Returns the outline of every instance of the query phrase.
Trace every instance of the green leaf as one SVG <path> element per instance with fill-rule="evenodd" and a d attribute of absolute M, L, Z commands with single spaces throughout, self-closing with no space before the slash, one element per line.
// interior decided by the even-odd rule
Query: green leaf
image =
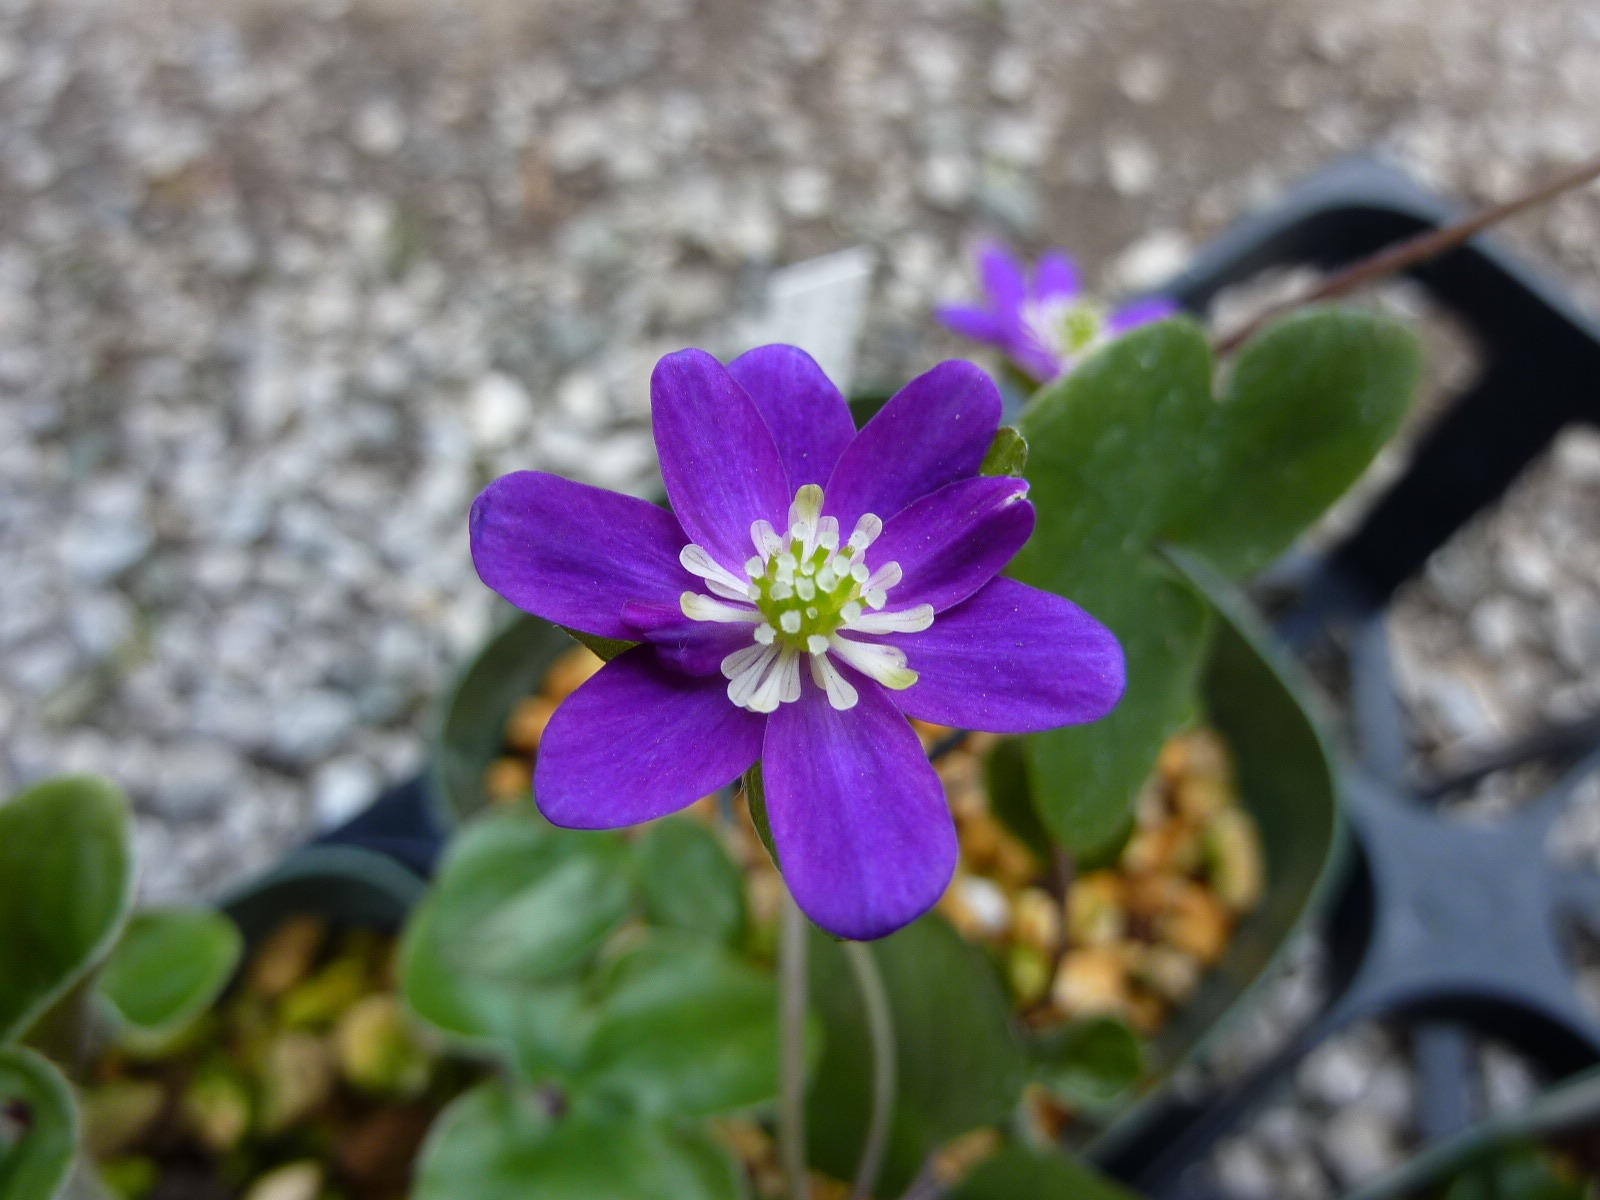
<path fill-rule="evenodd" d="M 1142 1077 L 1144 1062 L 1140 1039 L 1126 1023 L 1111 1017 L 1096 1017 L 1075 1021 L 1036 1039 L 1030 1048 L 1039 1080 L 1055 1095 L 1070 1106 L 1090 1110 L 1104 1109 L 1124 1095 Z"/>
<path fill-rule="evenodd" d="M 584 1122 L 572 1117 L 554 1122 L 534 1097 L 518 1093 L 499 1082 L 487 1082 L 459 1098 L 436 1120 L 421 1154 L 414 1193 L 415 1200 L 672 1200 L 741 1200 L 747 1193 L 742 1172 L 725 1149 L 703 1131 L 644 1121 Z"/>
<path fill-rule="evenodd" d="M 1106 624 L 1120 638 L 1127 660 L 1127 692 L 1116 710 L 1097 724 L 1054 730 L 1029 739 L 1029 762 L 1037 807 L 1045 824 L 1068 849 L 1082 856 L 1102 852 L 1122 837 L 1131 798 L 1145 781 L 1161 745 L 1192 713 L 1194 686 L 1206 643 L 1209 616 L 1202 598 L 1151 556 L 1150 549 L 1187 496 L 1172 489 L 1172 475 L 1186 471 L 1211 411 L 1211 355 L 1203 332 L 1191 321 L 1174 319 L 1138 329 L 1091 356 L 1056 384 L 1040 392 L 1024 413 L 1023 430 L 1031 446 L 1027 474 L 1037 515 L 1036 531 L 1011 568 L 1017 579 L 1070 598 Z"/>
<path fill-rule="evenodd" d="M 132 919 L 98 979 L 98 987 L 124 1021 L 144 1032 L 161 1033 L 175 1030 L 196 1017 L 214 1001 L 233 974 L 242 952 L 242 938 L 236 926 L 223 914 L 203 909 L 141 912 Z"/>
<path fill-rule="evenodd" d="M 897 1195 L 907 1186 L 932 1151 L 958 1135 L 1004 1119 L 1013 1110 L 1026 1080 L 1026 1065 L 1013 1033 L 1008 995 L 983 952 L 963 941 L 940 917 L 927 916 L 895 934 L 870 944 L 886 986 L 897 1044 L 897 1101 L 885 1161 L 874 1194 Z M 812 1164 L 845 1180 L 854 1177 L 868 1123 L 872 1093 L 869 1032 L 860 994 L 841 947 L 817 931 L 810 940 L 812 1004 L 823 1025 L 823 1053 L 815 1071 L 807 1102 L 808 1148 Z"/>
<path fill-rule="evenodd" d="M 744 933 L 746 916 L 742 875 L 714 831 L 689 817 L 670 817 L 651 823 L 634 848 L 647 919 L 658 925 L 691 931 L 736 944 Z"/>
<path fill-rule="evenodd" d="M 591 651 L 604 662 L 608 662 L 641 643 L 603 637 L 576 630 L 565 626 L 559 626 L 562 630 Z"/>
<path fill-rule="evenodd" d="M 1202 555 L 1224 573 L 1237 578 L 1267 566 L 1356 481 L 1403 421 L 1420 374 L 1421 356 L 1415 336 L 1403 325 L 1371 313 L 1325 309 L 1301 312 L 1274 323 L 1247 344 L 1236 359 L 1228 388 L 1202 435 L 1191 501 L 1179 508 L 1165 538 Z"/>
<path fill-rule="evenodd" d="M 446 859 L 431 900 L 440 954 L 449 968 L 480 979 L 532 983 L 554 979 L 589 957 L 627 916 L 633 895 L 628 846 L 613 833 L 558 831 L 535 812 L 524 808 L 478 819 L 459 836 Z"/>
<path fill-rule="evenodd" d="M 484 976 L 461 970 L 444 955 L 435 917 L 435 903 L 431 896 L 413 912 L 403 934 L 400 955 L 401 994 L 414 1015 L 471 1049 L 497 1054 L 511 1063 L 525 1080 L 566 1080 L 581 1064 L 596 1017 L 580 981 L 574 977 L 539 984 Z"/>
<path fill-rule="evenodd" d="M 998 429 L 980 467 L 980 474 L 987 476 L 1022 476 L 1028 455 L 1028 442 L 1019 429 L 1008 426 L 1003 426 Z"/>
<path fill-rule="evenodd" d="M 42 1056 L 22 1047 L 0 1047 L 0 1200 L 51 1200 L 62 1187 L 72 1167 L 77 1141 L 78 1119 L 69 1086 L 56 1069 Z M 10 1114 L 25 1114 L 25 1124 L 18 1131 Z"/>
<path fill-rule="evenodd" d="M 1008 830 L 1032 850 L 1042 864 L 1050 864 L 1053 854 L 1050 837 L 1037 812 L 1027 770 L 1025 743 L 1018 738 L 1006 738 L 996 743 L 985 761 L 985 781 L 991 812 Z"/>
<path fill-rule="evenodd" d="M 580 1065 L 595 1018 L 579 972 L 628 915 L 632 899 L 632 868 L 627 846 L 613 834 L 557 830 L 529 807 L 476 820 L 455 841 L 432 890 L 408 921 L 401 948 L 402 991 L 407 1004 L 420 1018 L 455 1037 L 501 1053 L 529 1080 L 564 1079 Z"/>
<path fill-rule="evenodd" d="M 1022 423 L 1031 448 L 1027 472 L 1039 520 L 1033 537 L 1013 566 L 1018 579 L 1071 598 L 1111 627 L 1127 655 L 1127 691 L 1117 710 L 1099 723 L 1047 732 L 1030 739 L 1028 763 L 1044 823 L 1080 856 L 1102 853 L 1120 838 L 1132 798 L 1149 774 L 1163 741 L 1191 716 L 1209 628 L 1204 600 L 1158 561 L 1159 546 L 1180 545 L 1212 557 L 1227 574 L 1242 575 L 1271 561 L 1358 477 L 1400 422 L 1416 379 L 1418 357 L 1413 337 L 1397 323 L 1366 314 L 1326 310 L 1303 313 L 1272 326 L 1241 352 L 1224 398 L 1212 400 L 1212 358 L 1202 330 L 1189 320 L 1165 321 L 1134 331 L 1095 354 L 1032 401 Z"/>
<path fill-rule="evenodd" d="M 1455 1179 L 1444 1193 L 1443 1200 L 1584 1200 L 1591 1191 L 1580 1172 L 1560 1170 L 1553 1155 L 1537 1146 L 1521 1144 L 1502 1148 L 1486 1161 Z"/>
<path fill-rule="evenodd" d="M 775 980 L 709 939 L 675 931 L 656 932 L 608 968 L 600 984 L 597 1022 L 584 1067 L 573 1084 L 578 1112 L 587 1098 L 646 1117 L 708 1116 L 747 1108 L 774 1098 L 778 1090 L 778 994 Z"/>
<path fill-rule="evenodd" d="M 781 871 L 781 866 L 772 833 L 765 800 L 763 771 L 762 762 L 758 760 L 744 773 L 743 786 L 752 820 L 759 838 L 775 866 Z"/>
<path fill-rule="evenodd" d="M 84 976 L 112 947 L 131 906 L 134 878 L 129 841 L 129 818 L 125 796 L 110 782 L 92 777 L 64 777 L 35 786 L 0 806 L 0 1043 L 21 1036 L 48 1007 Z"/>
<path fill-rule="evenodd" d="M 1139 1200 L 1135 1194 L 1086 1165 L 1059 1153 L 1031 1148 L 1013 1143 L 1005 1146 L 996 1154 L 982 1163 L 961 1183 L 947 1193 L 947 1200 L 1114 1200 Z"/>

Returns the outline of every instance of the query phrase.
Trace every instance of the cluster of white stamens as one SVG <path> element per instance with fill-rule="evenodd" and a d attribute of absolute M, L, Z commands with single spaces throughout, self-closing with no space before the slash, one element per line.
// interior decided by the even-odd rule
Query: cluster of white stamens
<path fill-rule="evenodd" d="M 1041 300 L 1026 300 L 1021 309 L 1022 322 L 1057 357 L 1064 360 L 1077 358 L 1107 338 L 1107 315 L 1103 307 L 1091 298 L 1081 296 L 1069 297 L 1056 296 Z"/>
<path fill-rule="evenodd" d="M 922 631 L 933 624 L 934 610 L 927 603 L 899 611 L 884 611 L 890 590 L 902 581 L 900 564 L 889 561 L 869 570 L 864 553 L 880 534 L 884 523 L 874 514 L 863 515 L 842 547 L 837 518 L 821 515 L 824 491 L 814 483 L 799 489 L 790 508 L 787 535 L 780 535 L 766 519 L 753 522 L 751 536 L 756 553 L 744 565 L 744 580 L 720 564 L 702 547 L 691 542 L 679 554 L 683 567 L 704 580 L 712 596 L 683 592 L 680 602 L 683 613 L 695 621 L 750 624 L 753 642 L 725 657 L 721 664 L 732 702 L 755 712 L 770 712 L 801 697 L 801 658 L 807 659 L 811 676 L 835 709 L 848 710 L 858 702 L 858 692 L 833 663 L 833 656 L 882 685 L 898 690 L 912 686 L 918 678 L 899 649 L 882 643 L 858 641 L 842 635 L 847 631 L 870 635 Z"/>

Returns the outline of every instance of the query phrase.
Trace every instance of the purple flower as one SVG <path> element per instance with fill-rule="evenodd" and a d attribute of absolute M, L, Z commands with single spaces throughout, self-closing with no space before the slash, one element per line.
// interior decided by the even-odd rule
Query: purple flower
<path fill-rule="evenodd" d="M 1070 256 L 1054 251 L 1042 254 L 1029 281 L 1023 263 L 1003 245 L 988 243 L 979 251 L 978 266 L 989 305 L 947 305 L 935 311 L 942 323 L 963 336 L 998 347 L 1027 375 L 1041 385 L 1064 373 L 1092 349 L 1136 327 L 1175 315 L 1179 310 L 1176 302 L 1160 296 L 1139 300 L 1110 311 L 1083 292 L 1078 269 Z"/>
<path fill-rule="evenodd" d="M 858 433 L 844 398 L 803 350 L 772 344 L 727 364 L 696 348 L 663 357 L 652 378 L 653 426 L 671 510 L 540 472 L 513 472 L 485 488 L 470 514 L 472 553 L 481 579 L 519 608 L 597 636 L 644 642 L 608 663 L 556 711 L 542 739 L 534 783 L 539 808 L 555 824 L 571 828 L 618 828 L 667 815 L 730 782 L 761 759 L 771 828 L 784 875 L 801 908 L 822 928 L 854 940 L 884 936 L 919 916 L 939 899 L 957 863 L 957 840 L 942 788 L 907 717 L 996 732 L 1027 732 L 1098 719 L 1115 706 L 1125 682 L 1122 650 L 1109 630 L 1067 600 L 996 576 L 1030 536 L 1035 520 L 1025 481 L 977 474 L 1000 420 L 1001 400 L 993 380 L 968 362 L 945 362 L 909 383 Z"/>

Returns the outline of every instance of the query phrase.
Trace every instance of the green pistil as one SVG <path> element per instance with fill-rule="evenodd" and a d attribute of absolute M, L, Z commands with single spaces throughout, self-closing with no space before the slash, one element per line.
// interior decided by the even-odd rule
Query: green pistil
<path fill-rule="evenodd" d="M 791 540 L 785 553 L 771 556 L 763 573 L 753 579 L 758 594 L 753 603 L 776 633 L 777 641 L 803 651 L 808 650 L 808 639 L 816 635 L 826 639 L 845 624 L 844 610 L 852 603 L 860 604 L 861 586 L 848 572 L 855 562 L 855 551 L 847 545 L 834 552 L 818 546 L 807 559 L 800 558 L 805 546 L 797 539 Z M 790 555 L 797 561 L 794 571 L 787 570 L 782 559 Z M 832 562 L 832 571 L 825 570 Z"/>
<path fill-rule="evenodd" d="M 1093 345 L 1102 334 L 1106 317 L 1101 307 L 1092 301 L 1086 300 L 1074 305 L 1062 315 L 1059 326 L 1064 350 L 1068 355 L 1076 355 Z"/>

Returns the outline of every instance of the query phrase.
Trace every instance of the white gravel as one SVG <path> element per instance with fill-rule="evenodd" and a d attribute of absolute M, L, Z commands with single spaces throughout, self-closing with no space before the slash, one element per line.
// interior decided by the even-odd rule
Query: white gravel
<path fill-rule="evenodd" d="M 122 781 L 136 800 L 147 897 L 180 899 L 233 880 L 422 762 L 431 704 L 492 613 L 468 560 L 464 515 L 477 487 L 505 469 L 540 466 L 638 492 L 650 483 L 646 379 L 657 354 L 694 341 L 720 348 L 771 267 L 849 245 L 866 244 L 880 259 L 859 377 L 866 385 L 896 381 L 961 348 L 929 326 L 929 304 L 968 288 L 966 254 L 980 231 L 1073 247 L 1109 289 L 1153 284 L 1229 221 L 1336 154 L 1376 146 L 1438 188 L 1472 201 L 1499 199 L 1600 146 L 1600 11 L 1588 0 L 1487 4 L 1472 0 L 905 0 L 791 0 L 751 6 L 677 0 L 448 4 L 431 0 L 0 0 L 0 790 L 61 770 L 100 770 Z M 1394 636 L 1428 756 L 1600 699 L 1600 446 L 1577 438 L 1402 597 Z M 1516 247 L 1600 311 L 1600 194 L 1590 188 L 1507 230 Z M 1284 1158 L 1279 1194 L 1313 1194 L 1382 1160 L 1396 1131 L 1361 1118 L 1325 1128 L 1321 1153 Z M 1243 1177 L 1272 1159 L 1236 1151 Z"/>

